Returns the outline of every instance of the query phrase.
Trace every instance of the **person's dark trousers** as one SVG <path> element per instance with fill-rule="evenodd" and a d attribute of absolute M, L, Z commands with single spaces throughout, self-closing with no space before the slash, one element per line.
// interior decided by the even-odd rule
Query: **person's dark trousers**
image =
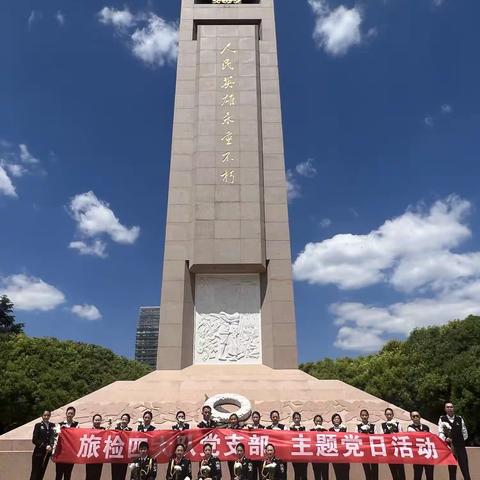
<path fill-rule="evenodd" d="M 329 464 L 327 463 L 312 463 L 312 466 L 314 474 L 315 480 L 329 480 Z"/>
<path fill-rule="evenodd" d="M 127 472 L 128 464 L 119 463 L 115 464 L 112 463 L 111 466 L 112 480 L 125 480 L 125 477 Z"/>
<path fill-rule="evenodd" d="M 405 473 L 405 469 L 403 464 L 390 464 L 389 466 L 393 480 L 405 480 L 406 478 Z"/>
<path fill-rule="evenodd" d="M 30 480 L 43 480 L 48 464 L 50 458 L 50 454 L 42 453 L 34 453 L 32 456 L 32 469 L 31 473 Z"/>
<path fill-rule="evenodd" d="M 335 474 L 336 480 L 349 480 L 350 476 L 350 464 L 340 463 L 333 463 L 333 467 Z"/>
<path fill-rule="evenodd" d="M 457 460 L 459 466 L 464 479 L 465 480 L 471 480 L 469 469 L 468 457 L 467 452 L 465 447 L 455 447 L 454 451 L 454 455 Z M 456 480 L 457 466 L 453 465 L 449 465 L 448 469 L 449 471 L 449 476 L 450 480 Z"/>
<path fill-rule="evenodd" d="M 233 461 L 228 461 L 227 464 L 228 464 L 228 468 L 230 476 L 230 480 L 234 480 L 234 466 L 235 462 Z"/>
<path fill-rule="evenodd" d="M 294 471 L 294 476 L 295 480 L 307 480 L 307 470 L 308 464 L 306 463 L 292 463 L 292 464 Z"/>
<path fill-rule="evenodd" d="M 434 466 L 432 465 L 413 465 L 414 476 L 414 480 L 422 480 L 422 475 L 425 470 L 425 474 L 426 480 L 434 480 Z"/>
<path fill-rule="evenodd" d="M 100 480 L 101 478 L 103 464 L 86 464 L 86 480 Z"/>
<path fill-rule="evenodd" d="M 56 465 L 56 473 L 55 480 L 70 480 L 74 464 L 58 463 Z"/>
<path fill-rule="evenodd" d="M 252 464 L 253 464 L 254 472 L 254 480 L 261 480 L 261 471 L 263 462 L 261 461 L 253 461 Z"/>
<path fill-rule="evenodd" d="M 379 473 L 378 464 L 363 464 L 363 468 L 365 473 L 365 476 L 366 480 L 378 480 L 379 476 L 378 478 Z"/>

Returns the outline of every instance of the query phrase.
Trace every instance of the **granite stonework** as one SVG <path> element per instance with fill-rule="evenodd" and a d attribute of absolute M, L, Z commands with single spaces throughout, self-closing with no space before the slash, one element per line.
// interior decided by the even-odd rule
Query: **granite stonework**
<path fill-rule="evenodd" d="M 179 49 L 167 221 L 163 271 L 158 359 L 157 369 L 179 369 L 202 361 L 195 346 L 195 308 L 196 276 L 203 274 L 256 274 L 260 278 L 259 287 L 261 326 L 261 362 L 275 368 L 297 368 L 297 356 L 285 171 L 273 0 L 266 0 L 256 3 L 226 5 L 197 3 L 192 0 L 183 0 L 180 24 Z M 222 314 L 219 306 L 213 314 Z"/>
<path fill-rule="evenodd" d="M 280 410 L 282 423 L 290 424 L 292 412 L 297 411 L 302 412 L 303 422 L 308 428 L 312 425 L 314 415 L 321 413 L 330 427 L 328 420 L 335 413 L 340 413 L 350 430 L 354 432 L 360 410 L 365 407 L 371 412 L 371 421 L 378 422 L 384 418 L 383 413 L 387 406 L 393 407 L 397 418 L 405 427 L 409 418 L 406 411 L 339 381 L 333 380 L 318 380 L 301 371 L 292 369 L 284 370 L 272 369 L 263 365 L 232 365 L 227 368 L 220 365 L 195 365 L 179 371 L 156 371 L 134 382 L 123 381 L 114 383 L 74 402 L 77 412 L 76 418 L 82 427 L 90 426 L 93 413 L 100 412 L 105 419 L 119 419 L 123 413 L 130 413 L 133 424 L 147 409 L 153 411 L 155 426 L 161 429 L 170 429 L 175 420 L 175 414 L 178 409 L 186 410 L 187 421 L 194 425 L 201 419 L 201 408 L 206 398 L 222 392 L 232 391 L 245 396 L 252 402 L 252 407 L 262 413 L 262 423 L 268 424 L 268 414 L 272 409 Z M 30 440 L 35 420 L 0 437 L 0 480 L 28 479 L 32 446 Z M 480 449 L 470 449 L 472 479 L 480 480 Z M 57 422 L 64 418 L 67 405 L 53 412 L 52 421 Z M 356 464 L 352 469 L 352 479 L 364 479 L 362 467 Z M 446 467 L 436 467 L 436 480 L 448 479 Z M 84 478 L 84 466 L 75 466 L 73 480 Z M 391 478 L 387 467 L 381 466 L 381 480 Z M 110 468 L 108 464 L 105 468 L 104 479 L 110 478 Z M 164 470 L 161 466 L 158 478 L 164 478 Z M 53 478 L 52 467 L 46 478 Z M 313 478 L 313 473 L 309 468 L 309 477 Z M 407 473 L 411 473 L 412 468 L 407 466 Z M 197 465 L 193 471 L 196 479 Z M 294 478 L 291 470 L 288 478 Z M 436 431 L 435 425 L 430 424 L 431 428 Z M 12 474 L 14 468 L 17 474 Z"/>

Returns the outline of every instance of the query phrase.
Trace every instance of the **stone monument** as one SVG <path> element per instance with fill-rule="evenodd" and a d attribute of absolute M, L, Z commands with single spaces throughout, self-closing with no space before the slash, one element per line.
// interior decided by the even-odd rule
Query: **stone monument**
<path fill-rule="evenodd" d="M 215 1 L 183 0 L 181 18 L 169 194 L 163 272 L 158 360 L 158 369 L 179 369 L 192 365 L 220 363 L 264 364 L 274 368 L 297 368 L 295 318 L 292 288 L 289 230 L 273 0 L 243 1 Z"/>
<path fill-rule="evenodd" d="M 297 369 L 296 333 L 291 272 L 290 246 L 273 0 L 183 0 L 180 25 L 178 67 L 163 274 L 157 370 L 138 380 L 116 382 L 73 402 L 81 426 L 90 426 L 93 413 L 116 419 L 126 412 L 136 419 L 147 409 L 154 412 L 154 422 L 158 428 L 170 428 L 178 408 L 185 410 L 190 424 L 197 424 L 205 398 L 231 391 L 246 397 L 263 416 L 263 423 L 268 423 L 268 412 L 273 409 L 280 410 L 283 423 L 289 424 L 293 411 L 301 411 L 304 423 L 310 428 L 314 414 L 321 413 L 327 423 L 333 413 L 339 412 L 353 430 L 361 408 L 368 408 L 372 421 L 380 420 L 388 403 L 339 381 L 316 379 Z M 29 478 L 33 421 L 0 437 L 0 478 Z M 65 406 L 53 411 L 52 422 L 64 419 Z M 408 413 L 393 405 L 397 418 L 406 424 Z M 84 479 L 84 466 L 75 466 L 72 479 Z M 391 478 L 387 466 L 380 466 L 381 479 Z M 436 473 L 437 480 L 447 479 L 447 473 L 445 467 Z M 361 465 L 352 466 L 352 479 L 361 474 Z M 110 478 L 110 468 L 104 468 L 102 479 Z M 53 478 L 51 465 L 45 478 Z M 479 457 L 470 459 L 479 468 Z"/>

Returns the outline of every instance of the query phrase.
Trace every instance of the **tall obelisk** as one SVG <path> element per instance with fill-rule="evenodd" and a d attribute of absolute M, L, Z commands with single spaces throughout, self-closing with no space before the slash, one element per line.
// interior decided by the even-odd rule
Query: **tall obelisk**
<path fill-rule="evenodd" d="M 278 369 L 297 368 L 296 328 L 291 273 L 291 260 L 275 25 L 273 0 L 183 0 L 179 36 L 179 50 L 161 302 L 158 360 L 157 369 L 176 370 L 195 364 L 262 364 Z"/>

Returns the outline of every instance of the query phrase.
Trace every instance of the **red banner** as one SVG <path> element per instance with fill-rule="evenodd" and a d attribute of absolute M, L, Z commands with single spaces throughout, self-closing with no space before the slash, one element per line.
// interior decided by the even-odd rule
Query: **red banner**
<path fill-rule="evenodd" d="M 187 457 L 194 462 L 201 461 L 203 457 L 203 444 L 210 443 L 213 447 L 213 454 L 223 461 L 236 459 L 235 447 L 239 443 L 244 443 L 246 447 L 246 457 L 252 460 L 262 459 L 265 446 L 269 443 L 274 444 L 276 451 L 276 457 L 284 461 L 319 463 L 366 463 L 455 465 L 456 461 L 450 449 L 437 435 L 430 433 L 401 433 L 389 435 L 371 435 L 352 433 L 321 432 L 309 431 L 304 432 L 269 430 L 262 430 L 194 429 L 181 432 L 169 430 L 158 430 L 146 433 L 109 430 L 73 429 L 62 429 L 54 456 L 55 462 L 84 464 L 89 463 L 125 463 L 138 456 L 138 446 L 141 441 L 148 441 L 150 455 L 155 456 L 158 463 L 167 463 L 178 443 L 187 444 Z"/>

